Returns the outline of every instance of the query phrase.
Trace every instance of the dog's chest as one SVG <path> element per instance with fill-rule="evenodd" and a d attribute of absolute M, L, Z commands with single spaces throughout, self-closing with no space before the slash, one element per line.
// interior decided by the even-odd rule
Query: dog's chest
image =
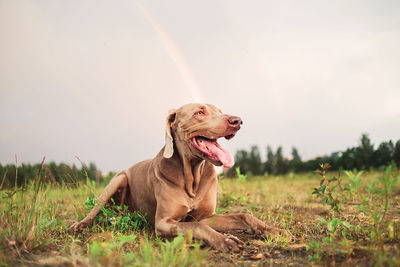
<path fill-rule="evenodd" d="M 189 198 L 188 205 L 188 213 L 193 212 L 191 211 L 195 210 L 195 200 L 193 198 Z"/>
<path fill-rule="evenodd" d="M 190 198 L 187 203 L 187 213 L 183 221 L 198 221 L 208 217 L 212 216 L 215 210 L 215 205 L 212 200 L 211 202 L 209 199 L 200 198 L 202 199 L 198 198 L 194 197 L 196 198 Z"/>

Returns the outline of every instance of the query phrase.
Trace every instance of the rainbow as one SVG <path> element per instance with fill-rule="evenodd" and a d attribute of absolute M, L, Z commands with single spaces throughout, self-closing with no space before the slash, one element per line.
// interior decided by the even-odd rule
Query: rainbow
<path fill-rule="evenodd" d="M 162 42 L 165 48 L 178 70 L 181 74 L 190 92 L 192 98 L 192 102 L 196 102 L 205 103 L 205 96 L 202 91 L 194 75 L 176 44 L 169 34 L 167 32 L 158 22 L 148 9 L 139 0 L 135 2 L 147 20 L 155 31 Z"/>

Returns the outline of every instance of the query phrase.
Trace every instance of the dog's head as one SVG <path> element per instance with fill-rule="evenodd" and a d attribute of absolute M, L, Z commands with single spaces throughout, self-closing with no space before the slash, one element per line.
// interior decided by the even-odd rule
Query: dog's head
<path fill-rule="evenodd" d="M 234 160 L 229 151 L 223 148 L 218 144 L 217 140 L 222 137 L 229 139 L 233 138 L 241 126 L 242 121 L 239 117 L 223 114 L 220 109 L 212 105 L 206 104 L 187 104 L 176 110 L 171 110 L 166 121 L 166 142 L 163 156 L 166 158 L 172 157 L 174 150 L 174 142 L 179 152 L 190 158 L 198 158 L 208 160 L 215 165 L 229 168 L 234 165 Z"/>

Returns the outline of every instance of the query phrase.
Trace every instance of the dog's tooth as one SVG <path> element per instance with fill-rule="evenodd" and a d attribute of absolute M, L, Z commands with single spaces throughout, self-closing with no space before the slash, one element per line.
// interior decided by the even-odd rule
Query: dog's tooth
<path fill-rule="evenodd" d="M 202 145 L 203 149 L 207 149 L 208 150 L 207 146 L 203 143 L 201 143 L 201 147 Z"/>

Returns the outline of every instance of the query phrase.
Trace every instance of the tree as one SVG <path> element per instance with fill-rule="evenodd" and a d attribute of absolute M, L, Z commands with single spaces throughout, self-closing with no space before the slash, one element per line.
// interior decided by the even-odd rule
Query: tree
<path fill-rule="evenodd" d="M 291 161 L 289 163 L 290 170 L 296 172 L 301 171 L 302 163 L 302 161 L 297 149 L 298 148 L 292 147 L 292 154 L 291 152 L 292 157 Z"/>
<path fill-rule="evenodd" d="M 258 146 L 255 145 L 250 148 L 250 151 L 244 150 L 238 150 L 235 155 L 235 167 L 240 167 L 241 172 L 245 174 L 249 172 L 253 173 L 251 174 L 259 175 L 263 173 L 262 162 Z M 234 174 L 234 169 L 233 167 L 233 171 L 228 171 L 229 176 L 230 175 Z"/>
<path fill-rule="evenodd" d="M 373 156 L 373 164 L 375 167 L 386 166 L 384 165 L 389 165 L 392 159 L 392 155 L 394 151 L 394 146 L 392 141 L 388 141 L 390 142 L 382 142 L 377 149 L 377 150 L 374 151 Z"/>
<path fill-rule="evenodd" d="M 264 171 L 270 174 L 274 173 L 273 172 L 274 167 L 275 163 L 275 157 L 274 152 L 273 152 L 271 147 L 268 144 L 267 149 L 267 157 L 266 161 L 264 165 Z"/>
<path fill-rule="evenodd" d="M 296 147 L 292 147 L 292 151 L 291 156 L 292 154 L 292 160 L 297 162 L 301 162 L 301 158 Z"/>
<path fill-rule="evenodd" d="M 352 147 L 354 148 L 348 148 L 342 155 L 339 159 L 338 162 L 339 167 L 345 170 L 351 170 L 355 168 L 356 168 L 356 148 Z"/>
<path fill-rule="evenodd" d="M 248 157 L 249 159 L 248 152 L 245 150 L 238 150 L 235 155 L 235 167 L 240 167 L 241 172 L 245 174 L 250 170 L 250 167 L 248 163 Z M 233 169 L 235 168 L 230 168 Z"/>
<path fill-rule="evenodd" d="M 262 163 L 260 154 L 258 146 L 254 146 L 256 145 L 252 146 L 250 151 L 248 161 L 249 159 L 249 168 L 252 173 L 256 175 L 259 175 L 263 173 L 262 168 Z"/>
<path fill-rule="evenodd" d="M 288 160 L 284 159 L 283 154 L 283 150 L 281 146 L 279 146 L 275 154 L 276 164 L 274 173 L 277 174 L 284 174 L 288 172 L 289 167 Z"/>
<path fill-rule="evenodd" d="M 398 140 L 395 145 L 393 151 L 392 158 L 395 163 L 396 163 L 399 168 L 400 168 L 400 140 Z"/>
<path fill-rule="evenodd" d="M 371 166 L 373 165 L 373 160 L 374 148 L 372 143 L 367 134 L 363 133 L 360 139 L 360 145 L 356 148 L 355 153 L 356 158 L 355 159 L 356 166 L 355 167 L 359 169 L 366 169 Z"/>

